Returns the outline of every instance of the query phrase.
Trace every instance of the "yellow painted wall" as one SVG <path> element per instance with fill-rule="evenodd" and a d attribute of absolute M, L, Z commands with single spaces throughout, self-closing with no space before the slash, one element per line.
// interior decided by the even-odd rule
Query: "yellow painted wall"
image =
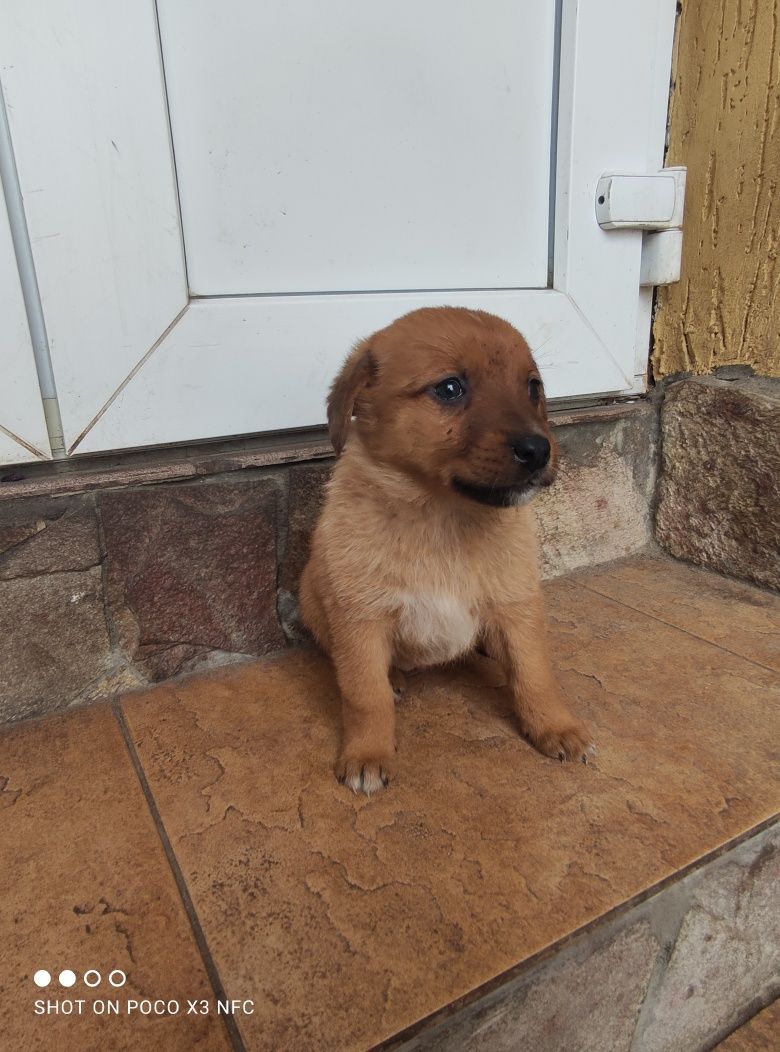
<path fill-rule="evenodd" d="M 688 174 L 681 282 L 658 290 L 658 309 L 654 326 L 653 368 L 656 379 L 677 372 L 706 373 L 721 365 L 750 364 L 759 374 L 780 376 L 780 266 L 777 259 L 780 236 L 780 0 L 684 0 L 678 26 L 667 165 L 687 164 Z"/>

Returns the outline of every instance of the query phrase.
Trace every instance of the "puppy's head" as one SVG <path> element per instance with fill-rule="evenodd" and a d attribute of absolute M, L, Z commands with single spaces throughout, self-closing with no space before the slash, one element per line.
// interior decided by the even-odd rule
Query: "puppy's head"
<path fill-rule="evenodd" d="M 406 315 L 356 346 L 332 386 L 328 402 L 329 431 L 337 453 L 343 451 L 350 425 L 356 428 L 371 458 L 405 471 L 434 490 L 445 488 L 473 501 L 499 507 L 518 506 L 555 479 L 557 448 L 547 420 L 544 389 L 536 363 L 523 336 L 507 322 L 489 313 L 458 308 L 425 308 Z"/>

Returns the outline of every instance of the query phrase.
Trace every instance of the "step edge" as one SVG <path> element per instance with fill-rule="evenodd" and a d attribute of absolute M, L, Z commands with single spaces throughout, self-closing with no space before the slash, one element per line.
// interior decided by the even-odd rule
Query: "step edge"
<path fill-rule="evenodd" d="M 617 923 L 633 910 L 642 906 L 651 899 L 679 883 L 780 824 L 780 811 L 777 811 L 710 850 L 602 914 L 561 937 L 459 997 L 376 1044 L 371 1046 L 368 1052 L 398 1052 L 415 1046 L 407 1044 L 427 1030 L 438 1027 L 464 1010 L 496 994 L 504 987 L 529 974 L 578 940 Z"/>

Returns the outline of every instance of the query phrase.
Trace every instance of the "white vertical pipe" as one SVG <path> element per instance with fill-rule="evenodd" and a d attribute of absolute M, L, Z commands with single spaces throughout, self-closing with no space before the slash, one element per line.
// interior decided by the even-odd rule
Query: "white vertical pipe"
<path fill-rule="evenodd" d="M 62 424 L 48 341 L 24 207 L 2 89 L 0 84 L 0 180 L 2 184 L 29 328 L 51 450 L 55 460 L 66 456 Z"/>

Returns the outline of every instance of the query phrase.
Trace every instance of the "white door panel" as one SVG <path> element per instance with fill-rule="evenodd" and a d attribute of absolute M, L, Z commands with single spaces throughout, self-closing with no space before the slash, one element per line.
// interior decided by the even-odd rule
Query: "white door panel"
<path fill-rule="evenodd" d="M 323 419 L 323 398 L 348 349 L 361 336 L 368 335 L 409 310 L 443 303 L 440 293 L 409 293 L 280 297 L 247 297 L 195 300 L 150 361 L 131 380 L 79 446 L 80 453 L 136 445 L 139 434 L 154 434 L 155 443 L 190 441 L 203 436 L 202 405 L 209 404 L 212 434 L 247 434 L 256 430 L 258 417 L 267 431 L 304 426 Z M 448 293 L 447 305 L 488 309 L 522 327 L 541 364 L 547 386 L 562 396 L 576 395 L 590 383 L 590 362 L 600 358 L 601 348 L 568 298 L 554 289 Z M 608 386 L 616 390 L 630 382 L 613 362 L 604 363 L 601 370 Z"/>
<path fill-rule="evenodd" d="M 0 186 L 0 464 L 10 464 L 49 458 L 51 454 L 25 308 L 2 188 Z"/>
<path fill-rule="evenodd" d="M 154 4 L 153 0 L 80 0 L 76 3 L 59 0 L 4 0 L 0 28 L 0 71 L 46 325 L 67 445 L 75 441 L 188 300 Z"/>
<path fill-rule="evenodd" d="M 240 0 L 162 0 L 158 5 L 191 293 L 201 296 L 241 293 L 547 286 L 548 210 L 555 6 L 546 0 L 486 0 L 476 9 L 473 0 L 403 0 L 389 5 L 350 0 L 265 0 L 259 4 Z"/>
<path fill-rule="evenodd" d="M 671 0 L 562 0 L 557 133 L 553 108 L 554 0 L 361 4 L 354 0 L 284 3 L 279 0 L 160 0 L 159 34 L 152 0 L 83 0 L 77 5 L 51 0 L 8 0 L 0 16 L 0 63 L 68 447 L 79 454 L 323 424 L 326 386 L 352 343 L 392 318 L 421 304 L 460 304 L 491 309 L 515 322 L 536 349 L 551 398 L 643 390 L 651 296 L 639 290 L 640 232 L 600 230 L 595 218 L 594 191 L 603 171 L 655 171 L 662 163 L 675 2 Z M 188 297 L 168 127 L 170 107 L 190 293 Z M 547 283 L 550 204 L 555 217 L 552 288 Z M 549 200 L 551 139 L 555 145 L 554 201 Z"/>

